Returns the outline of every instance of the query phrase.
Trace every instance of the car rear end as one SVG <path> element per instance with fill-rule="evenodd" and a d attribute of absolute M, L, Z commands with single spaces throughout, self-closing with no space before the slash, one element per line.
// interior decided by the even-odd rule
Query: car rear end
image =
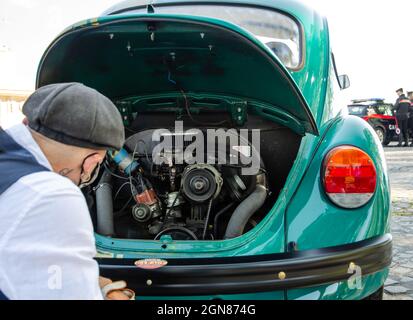
<path fill-rule="evenodd" d="M 354 117 L 328 116 L 330 85 L 336 77 L 332 72 L 327 23 L 323 18 L 307 7 L 295 1 L 270 4 L 259 1 L 249 4 L 232 1 L 222 4 L 207 1 L 201 4 L 184 1 L 163 1 L 153 7 L 138 5 L 117 6 L 107 12 L 107 16 L 86 21 L 73 26 L 55 40 L 46 52 L 39 69 L 37 87 L 53 82 L 79 81 L 96 88 L 115 102 L 122 114 L 128 137 L 160 126 L 162 121 L 175 120 L 160 115 L 161 111 L 184 112 L 184 122 L 195 123 L 186 108 L 188 100 L 199 105 L 197 119 L 211 123 L 211 117 L 219 117 L 214 112 L 224 106 L 224 117 L 230 116 L 234 128 L 261 128 L 264 139 L 260 141 L 267 166 L 268 197 L 265 205 L 257 212 L 261 218 L 240 236 L 228 238 L 218 232 L 219 238 L 177 240 L 172 233 L 150 239 L 138 234 L 128 225 L 121 236 L 100 232 L 97 223 L 96 242 L 101 274 L 110 278 L 126 280 L 140 299 L 356 299 L 365 298 L 378 290 L 384 282 L 391 259 L 391 237 L 388 233 L 388 218 L 389 206 L 388 181 L 382 151 L 366 123 Z M 292 30 L 292 38 L 268 35 L 268 17 Z M 96 209 L 93 204 L 97 197 L 90 202 L 92 216 Z M 236 10 L 240 15 L 224 14 Z M 142 123 L 150 123 L 150 127 L 141 128 Z M 320 32 L 313 33 L 310 25 Z"/>

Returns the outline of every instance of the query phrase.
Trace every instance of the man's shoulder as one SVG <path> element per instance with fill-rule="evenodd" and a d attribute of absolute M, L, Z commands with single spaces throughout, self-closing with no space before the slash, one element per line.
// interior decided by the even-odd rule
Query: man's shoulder
<path fill-rule="evenodd" d="M 56 223 L 63 220 L 66 224 L 59 226 L 64 229 L 76 230 L 81 227 L 91 231 L 92 227 L 86 201 L 80 189 L 72 182 L 69 179 L 52 172 L 51 171 L 34 173 L 26 176 L 17 181 L 14 185 L 7 190 L 7 195 L 3 198 L 5 209 L 10 212 L 4 216 L 16 216 L 16 212 L 20 213 L 22 221 L 30 224 L 32 228 L 38 227 L 42 229 L 44 225 Z M 58 227 L 54 226 L 55 230 Z"/>
<path fill-rule="evenodd" d="M 1 199 L 5 207 L 9 207 L 9 210 L 21 212 L 30 212 L 30 216 L 40 216 L 44 217 L 49 216 L 49 219 L 65 219 L 70 217 L 71 221 L 77 220 L 89 223 L 88 218 L 88 207 L 84 196 L 78 187 L 69 179 L 49 171 L 30 174 L 20 179 L 15 183 L 2 195 Z"/>
<path fill-rule="evenodd" d="M 69 195 L 67 194 L 82 196 L 80 189 L 69 179 L 58 174 L 54 172 L 48 171 L 44 171 L 31 174 L 21 178 L 17 183 L 16 187 L 24 187 L 29 189 L 37 194 L 54 195 L 62 194 Z"/>

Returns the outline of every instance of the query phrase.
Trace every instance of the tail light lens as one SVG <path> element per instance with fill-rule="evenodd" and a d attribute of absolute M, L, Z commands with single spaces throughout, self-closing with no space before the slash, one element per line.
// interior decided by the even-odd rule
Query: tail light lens
<path fill-rule="evenodd" d="M 376 169 L 372 160 L 365 152 L 355 147 L 349 146 L 343 146 L 334 149 L 328 153 L 325 159 L 324 166 L 324 185 L 325 191 L 332 202 L 341 207 L 351 209 L 359 208 L 366 204 L 373 196 L 375 192 L 377 183 L 377 176 Z"/>

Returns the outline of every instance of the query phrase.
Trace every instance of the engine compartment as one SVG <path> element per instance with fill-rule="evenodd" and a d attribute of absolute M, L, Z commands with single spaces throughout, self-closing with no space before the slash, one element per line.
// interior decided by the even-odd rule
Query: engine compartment
<path fill-rule="evenodd" d="M 127 129 L 128 136 L 123 149 L 119 152 L 109 152 L 104 163 L 104 169 L 99 181 L 87 197 L 97 234 L 115 238 L 147 240 L 224 240 L 241 236 L 256 226 L 272 208 L 283 185 L 298 151 L 301 137 L 287 128 L 257 116 L 250 115 L 248 122 L 243 127 L 233 128 L 224 125 L 225 130 L 209 125 L 207 114 L 203 119 L 206 125 L 194 123 L 194 119 L 184 118 L 179 129 L 175 125 L 175 114 L 162 114 L 148 112 L 139 116 Z M 244 170 L 252 164 L 234 164 L 233 157 L 256 158 L 259 164 L 258 170 L 252 174 Z M 252 143 L 252 130 L 260 130 L 259 143 L 261 147 L 258 153 Z M 194 141 L 202 141 L 204 148 L 192 150 Z M 210 142 L 209 130 L 219 130 Z M 158 123 L 157 128 L 149 128 L 147 123 Z M 192 161 L 202 155 L 203 161 Z M 159 147 L 168 139 L 167 147 Z M 248 131 L 250 135 L 241 134 L 242 130 Z"/>
<path fill-rule="evenodd" d="M 75 25 L 57 37 L 42 57 L 36 83 L 37 88 L 52 83 L 76 81 L 91 86 L 113 101 L 120 111 L 128 140 L 121 152 L 109 154 L 96 184 L 84 190 L 96 233 L 111 247 L 119 248 L 120 244 L 112 239 L 154 240 L 166 237 L 187 240 L 221 240 L 240 236 L 261 222 L 274 206 L 297 156 L 302 137 L 306 134 L 318 134 L 318 129 L 310 108 L 292 75 L 268 47 L 250 33 L 223 20 L 194 16 L 166 15 L 149 15 L 113 16 Z M 184 131 L 194 128 L 204 133 L 210 129 L 232 130 L 231 136 L 242 137 L 242 129 L 260 130 L 258 161 L 258 170 L 253 174 L 239 173 L 245 168 L 231 164 L 233 153 L 247 154 L 256 143 L 229 143 L 228 152 L 221 156 L 200 151 L 196 154 L 206 155 L 203 161 L 177 161 L 189 146 L 162 151 L 159 155 L 166 159 L 164 165 L 153 164 L 152 154 L 156 154 L 156 143 L 150 139 L 151 130 L 163 128 L 173 131 L 175 121 L 182 121 Z M 210 163 L 208 157 L 223 160 Z"/>

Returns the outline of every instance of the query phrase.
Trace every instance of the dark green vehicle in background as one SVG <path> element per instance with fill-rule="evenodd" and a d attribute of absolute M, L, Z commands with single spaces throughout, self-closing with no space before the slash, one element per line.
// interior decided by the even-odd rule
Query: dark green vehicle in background
<path fill-rule="evenodd" d="M 58 82 L 81 82 L 98 90 L 114 101 L 123 116 L 127 138 L 124 150 L 109 154 L 100 181 L 85 193 L 96 229 L 97 258 L 102 275 L 127 281 L 140 299 L 365 299 L 380 299 L 392 256 L 392 239 L 389 228 L 390 210 L 390 188 L 382 146 L 372 128 L 360 118 L 346 115 L 336 96 L 349 85 L 348 77 L 338 75 L 330 45 L 327 20 L 299 1 L 275 0 L 174 1 L 168 0 L 149 5 L 142 1 L 126 1 L 109 9 L 101 17 L 77 23 L 66 30 L 53 41 L 42 58 L 37 75 L 37 87 Z M 242 175 L 243 166 L 223 163 L 176 164 L 177 150 L 163 150 L 168 164 L 155 165 L 153 156 L 158 142 L 153 139 L 154 129 L 173 129 L 176 121 L 182 121 L 184 130 L 193 129 L 196 134 L 219 128 L 238 139 L 243 128 L 260 133 L 259 171 L 253 175 Z M 231 150 L 250 155 L 256 150 L 250 135 L 235 144 L 224 140 Z M 175 131 L 167 135 L 178 141 L 190 131 Z"/>

